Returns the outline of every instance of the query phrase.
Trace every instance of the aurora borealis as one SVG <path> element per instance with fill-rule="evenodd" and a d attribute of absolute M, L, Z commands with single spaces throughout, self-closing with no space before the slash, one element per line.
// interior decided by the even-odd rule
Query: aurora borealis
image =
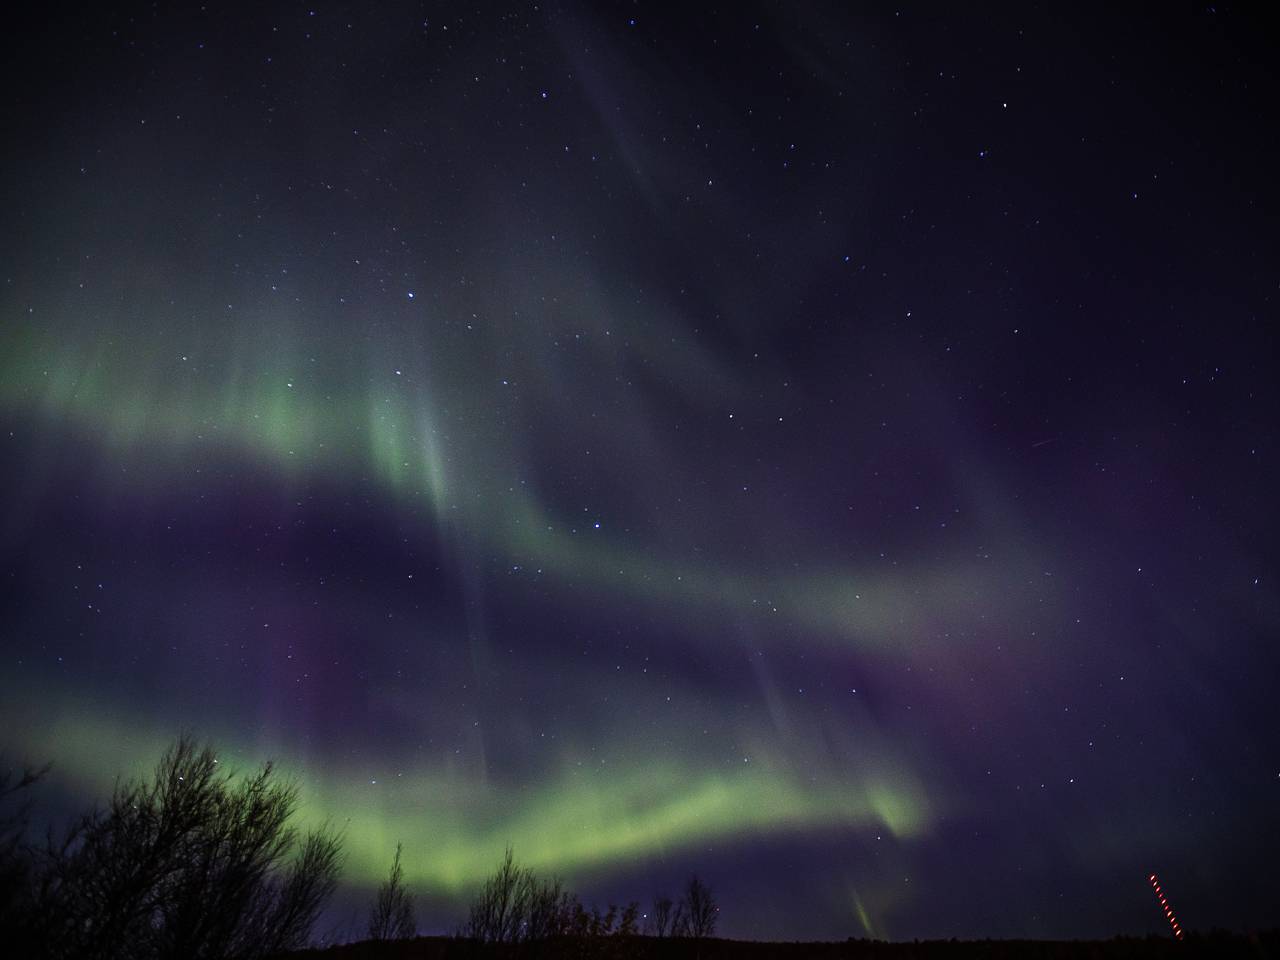
<path fill-rule="evenodd" d="M 194 730 L 243 768 L 272 757 L 301 784 L 304 820 L 343 824 L 348 862 L 332 924 L 347 924 L 401 842 L 424 931 L 448 930 L 505 847 L 595 901 L 648 900 L 696 870 L 718 891 L 722 933 L 743 938 L 1087 936 L 1164 931 L 1146 880 L 1156 870 L 1188 929 L 1268 924 L 1280 789 L 1280 595 L 1276 585 L 1275 86 L 1259 26 L 1235 8 L 1183 8 L 1154 17 L 1070 10 L 977 14 L 938 7 L 731 5 L 718 11 L 617 4 L 502 7 L 394 3 L 40 12 L 5 38 L 3 284 L 0 288 L 1 745 L 7 760 L 53 761 L 40 808 L 55 818 L 105 795 L 118 773 L 145 770 L 176 733 Z"/>

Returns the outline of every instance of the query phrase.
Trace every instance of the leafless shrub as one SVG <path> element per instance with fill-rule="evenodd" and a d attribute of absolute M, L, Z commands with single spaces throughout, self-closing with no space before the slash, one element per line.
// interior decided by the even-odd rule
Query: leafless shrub
<path fill-rule="evenodd" d="M 537 943 L 558 938 L 588 938 L 635 935 L 638 931 L 639 904 L 631 903 L 621 910 L 613 904 L 603 913 L 597 908 L 586 909 L 574 894 L 565 891 L 559 879 L 540 879 L 533 871 L 519 866 L 514 859 L 513 851 L 508 847 L 498 867 L 485 883 L 470 908 L 468 919 L 459 935 L 477 942 L 515 944 Z"/>
<path fill-rule="evenodd" d="M 398 843 L 388 879 L 379 888 L 369 917 L 368 932 L 370 939 L 381 941 L 412 938 L 416 932 L 416 924 L 411 898 L 404 885 L 401 864 L 402 845 Z"/>
<path fill-rule="evenodd" d="M 504 857 L 497 869 L 485 882 L 470 908 L 468 920 L 464 928 L 464 934 L 468 939 L 489 943 L 505 943 L 518 942 L 527 910 L 525 899 L 528 893 L 524 870 L 515 863 L 512 848 L 507 846 Z"/>
<path fill-rule="evenodd" d="M 315 919 L 335 887 L 340 865 L 340 839 L 324 828 L 301 837 L 288 823 L 297 805 L 297 787 L 279 780 L 271 764 L 242 780 L 220 770 L 214 750 L 183 737 L 164 754 L 151 779 L 118 785 L 107 808 L 83 814 L 58 844 L 51 840 L 34 863 L 29 928 L 34 954 L 50 957 L 119 958 L 181 957 L 250 960 L 304 945 Z"/>

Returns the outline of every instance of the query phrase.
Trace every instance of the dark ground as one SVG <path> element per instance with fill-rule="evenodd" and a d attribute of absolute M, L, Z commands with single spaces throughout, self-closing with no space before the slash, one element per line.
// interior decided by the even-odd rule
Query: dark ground
<path fill-rule="evenodd" d="M 383 944 L 365 942 L 296 953 L 289 957 L 331 960 L 465 960 L 472 957 L 587 958 L 615 958 L 623 960 L 732 960 L 739 958 L 809 958 L 891 960 L 958 960 L 962 958 L 1043 958 L 1049 960 L 1060 958 L 1280 958 L 1280 930 L 1247 935 L 1223 933 L 1191 934 L 1182 943 L 1166 937 L 1131 938 L 1120 937 L 1104 941 L 1039 941 L 1017 940 L 888 942 L 860 940 L 821 943 L 659 939 L 647 937 L 555 941 L 539 945 L 514 948 L 479 946 L 460 940 L 433 937 Z"/>

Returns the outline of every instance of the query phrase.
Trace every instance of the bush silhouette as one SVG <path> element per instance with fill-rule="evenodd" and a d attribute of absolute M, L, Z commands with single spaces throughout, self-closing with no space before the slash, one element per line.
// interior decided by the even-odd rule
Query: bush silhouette
<path fill-rule="evenodd" d="M 335 887 L 340 865 L 340 839 L 325 828 L 301 836 L 288 823 L 297 806 L 297 787 L 279 780 L 271 763 L 243 779 L 221 771 L 214 750 L 182 737 L 164 754 L 151 779 L 118 785 L 107 808 L 82 814 L 59 844 L 51 840 L 43 850 L 27 850 L 23 916 L 3 932 L 26 948 L 25 956 L 95 958 L 218 958 L 250 960 L 305 945 L 315 919 Z"/>
<path fill-rule="evenodd" d="M 533 873 L 515 863 L 512 848 L 508 846 L 503 859 L 495 871 L 485 882 L 470 908 L 463 934 L 467 939 L 487 943 L 514 943 L 544 938 L 559 930 L 562 894 L 559 881 L 539 882 Z"/>
<path fill-rule="evenodd" d="M 634 902 L 621 909 L 611 904 L 604 914 L 597 908 L 587 909 L 574 894 L 564 890 L 560 879 L 541 879 L 531 870 L 520 866 L 515 862 L 512 849 L 508 847 L 497 869 L 486 881 L 470 907 L 468 919 L 459 932 L 460 936 L 476 942 L 495 944 L 519 944 L 536 943 L 559 938 L 629 937 L 638 934 L 639 904 Z"/>
<path fill-rule="evenodd" d="M 369 938 L 379 941 L 413 938 L 416 932 L 416 923 L 411 898 L 404 885 L 401 864 L 402 845 L 398 843 L 389 876 L 378 889 L 370 914 L 368 929 Z"/>

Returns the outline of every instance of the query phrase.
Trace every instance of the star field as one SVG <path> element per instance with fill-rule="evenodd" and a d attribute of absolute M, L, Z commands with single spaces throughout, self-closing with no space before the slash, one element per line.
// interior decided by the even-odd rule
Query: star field
<path fill-rule="evenodd" d="M 347 860 L 334 923 L 360 909 L 400 841 L 424 930 L 448 931 L 509 842 L 523 863 L 563 877 L 588 900 L 649 900 L 696 869 L 718 893 L 723 934 L 745 938 L 1079 937 L 1166 931 L 1146 878 L 1157 871 L 1188 930 L 1274 924 L 1266 878 L 1280 847 L 1273 825 L 1280 789 L 1276 559 L 1275 80 L 1254 14 L 1224 5 L 1119 15 L 1110 10 L 960 11 L 930 6 L 423 5 L 40 11 L 6 38 L 0 308 L 0 718 L 4 756 L 54 761 L 41 809 L 54 819 L 104 796 L 119 773 L 143 769 L 183 729 L 211 739 L 242 767 L 273 757 L 300 782 L 303 821 L 344 824 Z"/>

